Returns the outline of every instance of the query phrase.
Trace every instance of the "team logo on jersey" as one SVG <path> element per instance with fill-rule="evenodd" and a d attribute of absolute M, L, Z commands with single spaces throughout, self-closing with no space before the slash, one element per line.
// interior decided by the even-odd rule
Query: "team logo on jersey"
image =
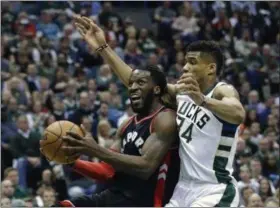
<path fill-rule="evenodd" d="M 184 116 L 184 118 L 190 119 L 193 123 L 197 125 L 199 129 L 201 129 L 205 126 L 208 121 L 210 121 L 210 116 L 205 113 L 202 108 L 201 108 L 195 104 L 190 102 L 184 102 L 180 107 L 179 105 L 178 114 Z"/>
<path fill-rule="evenodd" d="M 122 147 L 121 151 L 122 153 L 124 149 L 127 144 L 134 144 L 137 149 L 138 149 L 140 154 L 141 154 L 142 147 L 144 143 L 144 139 L 143 141 L 142 137 L 138 137 L 138 132 L 135 131 L 127 133 L 122 142 Z"/>

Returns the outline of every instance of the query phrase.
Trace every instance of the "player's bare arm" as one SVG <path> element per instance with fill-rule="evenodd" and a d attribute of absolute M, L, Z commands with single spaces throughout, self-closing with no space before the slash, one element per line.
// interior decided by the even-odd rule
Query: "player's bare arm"
<path fill-rule="evenodd" d="M 124 62 L 115 52 L 115 51 L 110 48 L 106 42 L 104 34 L 102 29 L 95 24 L 92 20 L 86 17 L 82 17 L 77 15 L 74 16 L 76 26 L 78 30 L 84 39 L 90 46 L 94 51 L 98 52 L 103 59 L 110 65 L 114 72 L 127 88 L 132 71 L 131 67 Z M 174 99 L 176 95 L 176 87 L 172 84 L 168 84 L 167 91 L 168 95 L 163 95 L 163 101 L 170 103 L 173 103 L 170 105 L 176 104 L 176 99 Z M 104 46 L 104 48 L 101 47 Z"/>
<path fill-rule="evenodd" d="M 109 150 L 98 145 L 92 137 L 88 134 L 83 138 L 76 134 L 68 131 L 68 136 L 62 138 L 72 146 L 64 147 L 65 151 L 78 152 L 94 157 L 97 157 L 102 160 L 112 165 L 116 170 L 124 172 L 144 179 L 148 179 L 154 172 L 161 162 L 171 146 L 177 136 L 176 120 L 176 116 L 175 112 L 171 111 L 166 111 L 158 114 L 154 121 L 154 130 L 153 132 L 145 143 L 142 149 L 142 156 L 133 156 L 124 154 Z"/>
<path fill-rule="evenodd" d="M 183 92 L 188 95 L 194 100 L 197 105 L 202 105 L 208 109 L 220 118 L 230 123 L 234 124 L 238 124 L 242 123 L 245 117 L 245 111 L 239 99 L 238 93 L 233 86 L 229 85 L 223 85 L 219 86 L 215 89 L 213 94 L 213 98 L 209 98 L 204 96 L 200 89 L 198 84 L 196 80 L 191 73 L 185 73 L 178 82 L 180 85 L 179 91 Z"/>

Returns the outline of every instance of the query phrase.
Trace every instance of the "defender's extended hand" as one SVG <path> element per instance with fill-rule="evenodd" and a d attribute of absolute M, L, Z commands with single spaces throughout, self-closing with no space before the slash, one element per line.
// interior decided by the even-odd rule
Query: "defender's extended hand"
<path fill-rule="evenodd" d="M 99 27 L 90 19 L 86 17 L 82 17 L 78 15 L 74 15 L 75 25 L 79 32 L 82 36 L 85 41 L 89 44 L 91 48 L 95 50 L 101 46 L 105 45 L 106 43 L 105 35 L 104 34 L 103 30 Z"/>

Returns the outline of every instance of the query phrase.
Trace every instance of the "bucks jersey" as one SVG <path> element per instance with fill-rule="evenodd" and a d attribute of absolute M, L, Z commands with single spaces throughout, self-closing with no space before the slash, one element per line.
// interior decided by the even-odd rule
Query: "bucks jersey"
<path fill-rule="evenodd" d="M 237 131 L 238 125 L 231 124 L 219 118 L 207 109 L 201 106 L 197 106 L 193 100 L 187 95 L 177 95 L 177 102 L 178 106 L 177 111 L 177 125 L 179 128 L 179 132 L 180 142 L 179 153 L 181 161 L 180 180 L 188 179 L 189 180 L 197 180 L 212 183 L 226 183 L 232 180 L 232 175 L 233 170 L 232 166 L 236 149 L 236 144 L 237 140 L 235 137 Z M 215 87 L 205 96 L 211 98 L 215 88 L 226 83 L 220 82 L 215 85 Z"/>

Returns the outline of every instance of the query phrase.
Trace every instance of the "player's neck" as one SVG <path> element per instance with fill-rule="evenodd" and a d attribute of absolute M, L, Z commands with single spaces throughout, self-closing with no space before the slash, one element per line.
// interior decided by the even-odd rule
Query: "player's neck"
<path fill-rule="evenodd" d="M 149 110 L 146 111 L 138 114 L 137 117 L 137 119 L 141 119 L 148 116 L 152 114 L 158 110 L 162 107 L 162 105 L 159 101 L 155 100 L 153 100 L 149 109 Z"/>
<path fill-rule="evenodd" d="M 206 79 L 199 83 L 200 89 L 203 94 L 206 94 L 210 92 L 208 91 L 212 91 L 210 90 L 215 86 L 216 82 L 216 77 L 207 77 Z"/>

